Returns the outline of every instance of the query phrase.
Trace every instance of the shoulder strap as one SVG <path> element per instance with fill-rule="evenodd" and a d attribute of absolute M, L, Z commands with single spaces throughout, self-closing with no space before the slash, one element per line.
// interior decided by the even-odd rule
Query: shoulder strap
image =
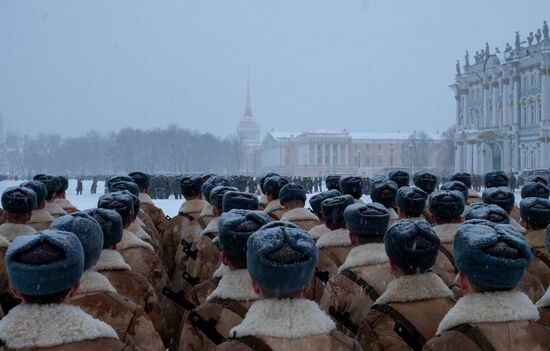
<path fill-rule="evenodd" d="M 374 287 L 369 284 L 363 279 L 353 272 L 353 271 L 347 269 L 343 271 L 342 270 L 341 274 L 346 277 L 353 281 L 356 284 L 362 288 L 364 292 L 372 301 L 376 301 L 380 295 L 375 289 Z"/>
<path fill-rule="evenodd" d="M 208 232 L 208 233 L 203 234 L 210 239 L 211 241 L 215 240 L 213 239 L 216 238 L 216 234 L 215 236 L 212 232 Z"/>
<path fill-rule="evenodd" d="M 235 313 L 244 319 L 248 311 L 248 310 L 236 301 L 228 299 L 215 298 L 207 302 L 220 305 L 225 308 Z"/>
<path fill-rule="evenodd" d="M 391 306 L 383 304 L 374 304 L 371 308 L 383 313 L 389 316 L 395 323 L 394 327 L 394 331 L 415 351 L 420 351 L 423 347 L 427 340 L 409 320 L 396 310 L 391 307 Z"/>
<path fill-rule="evenodd" d="M 243 336 L 245 337 L 232 338 L 232 340 L 235 340 L 242 343 L 246 345 L 253 350 L 258 351 L 273 351 L 273 349 L 260 339 L 254 336 Z"/>
<path fill-rule="evenodd" d="M 202 217 L 198 217 L 197 220 L 200 226 L 203 230 L 206 228 L 206 224 L 203 218 Z"/>
<path fill-rule="evenodd" d="M 268 214 L 268 215 L 271 219 L 275 221 L 279 221 L 281 219 L 277 216 L 272 212 L 271 212 L 269 213 Z"/>
<path fill-rule="evenodd" d="M 540 259 L 549 269 L 550 267 L 550 260 L 541 250 L 537 249 L 532 249 L 533 255 Z"/>
<path fill-rule="evenodd" d="M 489 340 L 476 328 L 468 324 L 463 324 L 458 326 L 451 329 L 452 330 L 457 331 L 465 335 L 469 339 L 475 343 L 482 351 L 496 351 L 495 347 L 491 344 Z"/>
<path fill-rule="evenodd" d="M 188 213 L 184 213 L 180 212 L 179 214 L 185 218 L 187 218 L 190 222 L 191 220 L 191 222 L 195 220 L 195 218 L 189 214 Z"/>
<path fill-rule="evenodd" d="M 337 267 L 340 267 L 343 263 L 336 254 L 335 254 L 328 248 L 327 250 L 323 250 L 324 253 L 334 262 Z"/>
<path fill-rule="evenodd" d="M 439 248 L 439 249 L 447 258 L 455 268 L 455 273 L 457 270 L 456 271 L 456 266 L 455 264 L 453 255 L 445 246 L 441 244 Z"/>

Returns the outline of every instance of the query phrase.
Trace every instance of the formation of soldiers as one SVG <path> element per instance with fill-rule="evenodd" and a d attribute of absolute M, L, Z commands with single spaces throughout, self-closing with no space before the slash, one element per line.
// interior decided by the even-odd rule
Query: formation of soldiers
<path fill-rule="evenodd" d="M 396 170 L 368 181 L 371 201 L 364 203 L 365 180 L 357 176 L 328 176 L 325 180 L 326 190 L 311 197 L 306 207 L 308 188 L 299 182 L 271 172 L 255 181 L 262 194 L 249 191 L 257 185 L 235 186 L 235 179 L 210 174 L 184 176 L 178 181 L 179 191 L 184 200 L 176 216 L 168 218 L 150 197 L 152 177 L 139 171 L 106 179 L 106 193 L 100 197 L 96 208 L 79 211 L 65 197 L 67 178 L 42 174 L 3 192 L 0 232 L 0 350 L 247 350 L 548 350 L 550 343 L 550 206 L 548 181 L 540 176 L 527 179 L 521 190 L 522 199 L 518 208 L 506 174 L 497 170 L 484 175 L 485 190 L 480 194 L 472 188 L 472 175 L 465 173 L 455 174 L 438 187 L 438 177 L 428 172 L 418 172 L 411 178 L 407 172 Z"/>

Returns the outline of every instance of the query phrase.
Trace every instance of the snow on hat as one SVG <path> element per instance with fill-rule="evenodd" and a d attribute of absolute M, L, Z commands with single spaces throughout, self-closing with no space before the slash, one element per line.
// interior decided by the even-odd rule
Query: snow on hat
<path fill-rule="evenodd" d="M 107 209 L 101 208 L 95 208 L 83 211 L 86 213 L 99 223 L 101 227 L 103 235 L 103 248 L 107 248 L 112 246 L 116 244 L 122 240 L 123 230 L 122 217 L 114 210 Z"/>
<path fill-rule="evenodd" d="M 540 183 L 548 187 L 549 185 L 548 180 L 542 176 L 534 175 L 532 176 L 527 177 L 526 182 L 526 183 L 531 182 L 535 182 Z"/>
<path fill-rule="evenodd" d="M 238 189 L 234 187 L 226 186 L 217 186 L 211 190 L 210 195 L 209 202 L 212 206 L 221 210 L 223 207 L 223 197 L 226 192 L 233 191 L 238 192 Z"/>
<path fill-rule="evenodd" d="M 467 206 L 464 213 L 465 220 L 469 220 L 476 219 L 487 220 L 499 224 L 509 224 L 510 221 L 509 214 L 499 206 L 494 204 L 474 203 L 474 204 Z"/>
<path fill-rule="evenodd" d="M 520 214 L 522 219 L 532 225 L 540 227 L 544 226 L 545 227 L 550 224 L 550 200 L 536 197 L 526 198 L 520 201 Z"/>
<path fill-rule="evenodd" d="M 262 193 L 262 194 L 266 194 L 265 193 L 264 183 L 266 179 L 272 176 L 280 176 L 279 174 L 272 172 L 268 172 L 268 173 L 264 175 L 264 176 L 260 178 L 259 183 L 260 189 Z"/>
<path fill-rule="evenodd" d="M 300 200 L 304 202 L 306 201 L 306 189 L 302 186 L 298 184 L 293 184 L 289 183 L 289 184 L 284 185 L 281 189 L 279 193 L 279 199 L 283 206 L 285 202 L 295 200 Z"/>
<path fill-rule="evenodd" d="M 10 187 L 5 190 L 2 195 L 1 199 L 1 203 L 3 208 L 6 212 L 13 213 L 22 214 L 31 212 L 37 208 L 37 195 L 32 188 L 22 187 Z"/>
<path fill-rule="evenodd" d="M 345 208 L 354 203 L 353 197 L 349 195 L 343 195 L 335 197 L 326 199 L 321 203 L 321 209 L 324 219 L 328 220 L 332 223 L 336 223 L 344 219 L 343 217 Z"/>
<path fill-rule="evenodd" d="M 288 228 L 300 228 L 299 226 L 291 222 L 283 221 L 271 221 L 269 222 L 260 228 L 261 229 L 267 229 L 283 227 Z"/>
<path fill-rule="evenodd" d="M 121 191 L 125 191 L 125 190 L 129 192 L 135 196 L 139 196 L 139 188 L 137 184 L 132 181 L 131 182 L 125 181 L 116 181 L 118 182 L 114 182 L 110 183 L 109 188 L 109 192 Z"/>
<path fill-rule="evenodd" d="M 150 184 L 150 176 L 147 174 L 142 172 L 136 171 L 137 172 L 132 172 L 127 175 L 132 178 L 134 183 L 138 185 L 139 189 L 144 189 L 149 188 Z"/>
<path fill-rule="evenodd" d="M 102 208 L 114 210 L 119 214 L 124 222 L 134 218 L 135 215 L 133 195 L 126 191 L 119 191 L 111 193 L 100 196 L 97 207 Z"/>
<path fill-rule="evenodd" d="M 254 211 L 237 209 L 234 209 L 221 215 L 219 225 L 219 240 L 221 249 L 228 257 L 242 258 L 246 258 L 247 246 L 247 241 L 249 237 L 263 226 L 269 222 L 269 217 L 264 211 Z"/>
<path fill-rule="evenodd" d="M 278 176 L 272 176 L 265 179 L 264 184 L 264 188 L 265 194 L 271 194 L 277 199 L 279 198 L 279 194 L 281 189 L 287 184 L 289 183 L 289 181 L 286 177 Z"/>
<path fill-rule="evenodd" d="M 385 206 L 379 203 L 373 202 L 375 203 L 363 204 L 352 204 L 345 208 L 344 212 L 344 216 L 346 227 L 349 231 L 351 233 L 358 236 L 383 236 L 387 229 L 389 221 L 389 213 Z"/>
<path fill-rule="evenodd" d="M 41 182 L 45 185 L 47 190 L 47 194 L 46 199 L 51 194 L 56 193 L 59 188 L 60 188 L 59 183 L 60 183 L 59 179 L 54 179 L 54 177 L 50 175 L 40 174 L 33 176 L 33 180 Z"/>
<path fill-rule="evenodd" d="M 202 194 L 203 192 L 204 199 L 210 203 L 210 193 L 215 187 L 220 186 L 229 186 L 230 183 L 228 178 L 221 176 L 211 176 L 207 181 L 202 184 L 201 188 Z"/>
<path fill-rule="evenodd" d="M 392 180 L 383 178 L 375 180 L 371 184 L 371 201 L 383 204 L 387 208 L 388 208 L 394 205 L 397 193 L 399 187 L 397 183 Z"/>
<path fill-rule="evenodd" d="M 8 248 L 6 254 L 6 263 L 10 286 L 23 295 L 34 296 L 48 295 L 68 290 L 79 281 L 84 269 L 84 252 L 79 239 L 72 233 L 55 230 L 47 230 L 15 238 Z"/>
<path fill-rule="evenodd" d="M 313 212 L 317 215 L 319 219 L 323 219 L 322 214 L 321 208 L 321 204 L 324 200 L 338 196 L 342 195 L 341 194 L 338 190 L 334 189 L 323 192 L 322 192 L 312 196 L 309 201 L 310 206 Z"/>
<path fill-rule="evenodd" d="M 508 213 L 510 213 L 514 206 L 515 202 L 515 197 L 513 192 L 506 187 L 493 187 L 485 189 L 482 195 L 482 199 L 484 203 L 497 205 L 503 209 Z"/>
<path fill-rule="evenodd" d="M 401 170 L 393 170 L 388 173 L 388 179 L 395 182 L 399 188 L 400 187 L 409 186 L 410 182 L 410 176 L 408 172 Z"/>
<path fill-rule="evenodd" d="M 85 212 L 75 212 L 68 215 L 62 216 L 54 220 L 50 226 L 50 229 L 73 233 L 80 241 L 82 245 L 84 253 L 84 270 L 88 269 L 96 264 L 100 257 L 101 252 L 103 248 L 103 234 L 102 229 L 98 222 Z"/>
<path fill-rule="evenodd" d="M 47 195 L 47 190 L 46 185 L 42 182 L 32 180 L 34 181 L 23 182 L 20 186 L 25 188 L 29 188 L 35 192 L 37 200 L 37 204 L 41 203 L 46 199 Z"/>
<path fill-rule="evenodd" d="M 302 229 L 281 226 L 269 228 L 262 228 L 250 236 L 247 243 L 247 264 L 249 272 L 254 282 L 267 291 L 285 294 L 300 291 L 309 283 L 312 278 L 317 260 L 317 249 L 308 232 Z"/>
<path fill-rule="evenodd" d="M 498 170 L 500 171 L 492 171 L 487 173 L 484 178 L 485 186 L 486 188 L 499 187 L 507 187 L 509 184 L 509 179 L 505 172 Z"/>
<path fill-rule="evenodd" d="M 541 182 L 528 182 L 522 187 L 521 192 L 521 197 L 524 198 L 535 197 L 547 199 L 550 197 L 550 190 L 547 185 L 546 185 Z"/>
<path fill-rule="evenodd" d="M 120 176 L 114 176 L 107 178 L 107 180 L 105 182 L 105 186 L 108 190 L 109 189 L 111 184 L 114 183 L 122 181 L 127 182 L 134 182 L 133 178 L 129 176 L 118 175 Z"/>
<path fill-rule="evenodd" d="M 440 190 L 432 193 L 429 197 L 429 207 L 430 213 L 437 217 L 444 219 L 449 219 L 458 217 L 463 214 L 465 207 L 464 201 L 463 194 L 458 191 L 454 190 Z"/>
<path fill-rule="evenodd" d="M 342 176 L 339 181 L 339 187 L 342 194 L 346 194 L 354 196 L 354 197 L 362 194 L 363 182 L 362 178 L 358 176 L 349 175 L 347 176 Z"/>
<path fill-rule="evenodd" d="M 391 261 L 401 268 L 409 272 L 423 273 L 435 264 L 440 244 L 440 239 L 429 223 L 425 221 L 416 221 L 404 219 L 396 221 L 387 231 L 384 240 L 384 244 L 386 252 Z"/>
<path fill-rule="evenodd" d="M 513 288 L 522 278 L 526 267 L 530 264 L 532 257 L 529 245 L 526 240 L 513 226 L 500 224 L 491 226 L 482 224 L 472 224 L 468 223 L 462 225 L 457 232 L 454 241 L 454 257 L 457 268 L 467 276 L 473 283 L 493 288 Z"/>
<path fill-rule="evenodd" d="M 189 196 L 198 196 L 201 192 L 201 188 L 204 183 L 203 177 L 194 175 L 196 176 L 185 176 L 181 178 L 180 183 L 180 189 L 182 194 Z M 207 178 L 210 179 L 212 178 Z"/>
<path fill-rule="evenodd" d="M 341 176 L 339 175 L 327 175 L 325 179 L 325 182 L 327 190 L 336 190 L 340 191 L 340 180 Z"/>
<path fill-rule="evenodd" d="M 396 198 L 396 203 L 399 208 L 406 213 L 414 216 L 418 216 L 422 213 L 426 206 L 427 198 L 428 196 L 426 192 L 420 188 L 416 187 L 403 187 L 398 190 Z"/>
<path fill-rule="evenodd" d="M 472 175 L 469 173 L 454 173 L 450 178 L 451 181 L 459 181 L 466 185 L 469 188 L 471 188 L 472 184 Z"/>
<path fill-rule="evenodd" d="M 58 176 L 58 177 L 60 180 L 61 184 L 61 188 L 60 192 L 66 191 L 67 190 L 69 185 L 68 178 L 67 178 L 64 176 Z"/>
<path fill-rule="evenodd" d="M 236 191 L 228 191 L 223 193 L 222 200 L 222 206 L 223 212 L 228 212 L 234 209 L 251 210 L 258 210 L 259 201 L 257 196 L 253 194 L 244 192 Z"/>
<path fill-rule="evenodd" d="M 427 193 L 428 194 L 432 193 L 434 191 L 437 184 L 437 177 L 433 174 L 429 172 L 425 171 L 421 171 L 416 173 L 415 173 L 413 177 L 413 182 L 415 186 L 421 189 Z"/>
<path fill-rule="evenodd" d="M 449 181 L 441 185 L 440 189 L 443 190 L 452 190 L 457 191 L 461 193 L 463 198 L 463 203 L 464 201 L 465 203 L 468 198 L 468 192 L 469 188 L 463 183 L 459 181 Z"/>

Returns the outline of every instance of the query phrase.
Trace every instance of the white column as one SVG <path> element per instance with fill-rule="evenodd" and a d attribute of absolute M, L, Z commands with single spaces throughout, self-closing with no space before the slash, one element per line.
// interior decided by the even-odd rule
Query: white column
<path fill-rule="evenodd" d="M 455 165 L 454 170 L 455 168 L 455 173 L 463 171 L 461 165 L 463 155 L 462 150 L 462 142 L 458 142 L 456 143 L 455 156 Z"/>
<path fill-rule="evenodd" d="M 497 109 L 498 89 L 498 82 L 494 82 L 491 84 L 492 92 L 492 126 L 495 128 L 499 127 Z"/>
<path fill-rule="evenodd" d="M 550 81 L 547 68 L 542 67 L 540 71 L 541 81 L 541 127 L 540 150 L 540 168 L 546 168 L 550 167 L 550 139 L 549 141 L 550 133 L 550 89 L 549 85 Z"/>
<path fill-rule="evenodd" d="M 490 126 L 489 119 L 489 100 L 488 102 L 489 94 L 489 85 L 488 83 L 484 83 L 483 85 L 482 83 L 483 93 L 483 112 L 482 110 L 483 116 L 482 127 L 488 127 Z"/>
<path fill-rule="evenodd" d="M 469 142 L 467 142 L 466 145 L 466 172 L 473 173 L 472 160 L 472 144 Z"/>
<path fill-rule="evenodd" d="M 509 80 L 508 78 L 501 79 L 501 83 L 503 87 L 503 96 L 502 105 L 503 121 L 503 125 L 510 125 L 509 120 L 508 112 L 509 110 L 508 106 Z"/>
<path fill-rule="evenodd" d="M 473 171 L 471 171 L 475 174 L 479 174 L 479 152 L 478 143 L 473 143 L 472 146 L 472 158 L 473 168 L 472 166 Z"/>
<path fill-rule="evenodd" d="M 522 169 L 520 162 L 522 157 L 521 156 L 519 146 L 519 136 L 517 132 L 520 125 L 520 112 L 519 93 L 520 85 L 519 87 L 520 79 L 519 75 L 513 77 L 513 104 L 514 108 L 513 113 L 514 118 L 513 121 L 514 128 L 513 129 L 515 141 L 516 149 L 514 153 L 514 157 L 515 161 L 514 164 L 516 171 Z"/>
<path fill-rule="evenodd" d="M 470 116 L 469 109 L 469 92 L 470 91 L 466 90 L 464 95 L 463 110 L 463 127 L 469 126 L 470 121 L 469 120 Z"/>

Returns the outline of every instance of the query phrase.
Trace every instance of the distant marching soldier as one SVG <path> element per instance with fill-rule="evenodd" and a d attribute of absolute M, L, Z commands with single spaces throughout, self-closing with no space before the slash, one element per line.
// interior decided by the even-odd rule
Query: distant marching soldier
<path fill-rule="evenodd" d="M 303 186 L 295 184 L 287 184 L 280 190 L 279 197 L 280 202 L 288 211 L 282 216 L 281 220 L 291 222 L 297 225 L 303 229 L 309 231 L 320 223 L 318 217 L 306 208 L 304 208 L 306 199 L 306 191 Z"/>

